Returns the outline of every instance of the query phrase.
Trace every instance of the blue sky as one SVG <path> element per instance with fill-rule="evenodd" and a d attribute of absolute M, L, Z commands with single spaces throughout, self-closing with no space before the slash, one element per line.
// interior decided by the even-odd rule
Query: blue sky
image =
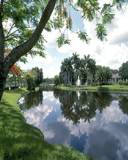
<path fill-rule="evenodd" d="M 44 58 L 37 56 L 34 57 L 28 56 L 28 63 L 24 64 L 20 63 L 21 68 L 27 70 L 37 66 L 37 67 L 42 68 L 44 73 L 44 77 L 52 77 L 59 73 L 60 69 L 61 61 L 62 63 L 63 59 L 71 56 L 73 52 L 77 52 L 81 58 L 85 55 L 90 54 L 91 57 L 95 59 L 97 64 L 100 65 L 108 66 L 114 69 L 118 69 L 122 63 L 127 61 L 128 59 L 128 30 L 127 28 L 128 24 L 127 19 L 128 15 L 128 11 L 125 9 L 126 10 L 116 11 L 116 15 L 111 24 L 107 26 L 108 35 L 107 36 L 107 40 L 103 42 L 97 39 L 95 31 L 95 22 L 82 21 L 81 19 L 81 15 L 77 12 L 72 10 L 71 13 L 73 20 L 73 29 L 74 33 L 70 32 L 69 30 L 68 35 L 68 36 L 71 41 L 71 45 L 66 45 L 60 48 L 57 47 L 56 40 L 59 34 L 59 32 L 55 30 L 52 30 L 52 32 L 48 32 L 44 31 L 43 34 L 46 40 L 47 40 L 46 47 L 46 57 Z M 75 32 L 77 32 L 79 29 L 83 31 L 86 30 L 89 35 L 91 39 L 90 43 L 88 45 L 84 42 L 80 41 Z M 106 1 L 108 2 L 108 0 L 100 0 L 102 3 Z"/>

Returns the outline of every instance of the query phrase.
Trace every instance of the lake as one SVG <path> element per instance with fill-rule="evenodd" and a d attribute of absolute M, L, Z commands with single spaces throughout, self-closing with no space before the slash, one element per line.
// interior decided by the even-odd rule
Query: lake
<path fill-rule="evenodd" d="M 46 141 L 52 144 L 62 144 L 66 146 L 70 146 L 93 157 L 94 160 L 128 160 L 128 94 L 121 94 L 113 93 L 113 94 L 98 92 L 91 93 L 87 92 L 61 91 L 55 90 L 57 91 L 42 91 L 28 94 L 20 100 L 22 102 L 21 109 L 24 116 L 27 122 L 40 129 L 43 133 Z"/>

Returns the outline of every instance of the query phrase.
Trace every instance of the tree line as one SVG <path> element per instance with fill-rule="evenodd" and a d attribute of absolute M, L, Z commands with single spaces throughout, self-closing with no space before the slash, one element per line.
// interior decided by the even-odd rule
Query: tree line
<path fill-rule="evenodd" d="M 128 84 L 128 61 L 127 61 L 120 66 L 118 70 L 112 70 L 111 68 L 99 65 L 96 65 L 96 61 L 89 56 L 90 55 L 85 56 L 82 58 L 80 58 L 78 54 L 74 53 L 73 54 L 71 57 L 67 58 L 64 59 L 61 65 L 59 76 L 55 76 L 54 81 L 55 85 L 61 84 L 68 85 L 76 85 L 79 78 L 79 81 L 80 85 L 91 84 L 101 84 L 99 85 L 107 84 L 116 83 L 114 82 L 121 84 Z M 115 78 L 116 80 L 116 81 L 114 80 Z"/>
<path fill-rule="evenodd" d="M 110 68 L 109 67 L 99 66 L 101 65 L 96 65 L 96 61 L 89 56 L 90 55 L 85 56 L 85 54 L 83 58 L 80 58 L 78 54 L 74 53 L 73 54 L 71 57 L 67 58 L 65 58 L 61 65 L 61 67 L 59 75 L 55 77 L 55 84 L 56 86 L 58 82 L 59 84 L 72 85 L 76 85 L 76 84 L 79 78 L 79 80 L 81 85 L 87 84 L 98 83 L 103 84 L 107 84 L 108 82 L 112 77 L 112 72 Z"/>

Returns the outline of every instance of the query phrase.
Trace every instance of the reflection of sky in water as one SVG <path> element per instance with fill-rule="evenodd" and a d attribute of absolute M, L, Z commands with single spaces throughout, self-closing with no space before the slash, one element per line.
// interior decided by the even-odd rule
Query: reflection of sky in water
<path fill-rule="evenodd" d="M 70 145 L 75 148 L 81 151 L 89 154 L 97 160 L 128 160 L 128 116 L 121 111 L 118 100 L 113 100 L 109 106 L 103 109 L 102 114 L 96 109 L 96 115 L 89 122 L 85 122 L 81 119 L 79 124 L 73 124 L 73 122 L 66 119 L 62 113 L 60 108 L 60 104 L 59 100 L 54 97 L 53 92 L 43 92 L 43 104 L 33 108 L 24 111 L 24 115 L 28 123 L 32 124 L 40 129 L 44 134 L 46 140 L 51 143 Z"/>

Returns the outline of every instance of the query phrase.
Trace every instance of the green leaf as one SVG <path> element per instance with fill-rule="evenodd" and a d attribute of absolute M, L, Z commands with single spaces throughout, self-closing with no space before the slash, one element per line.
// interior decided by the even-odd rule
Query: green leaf
<path fill-rule="evenodd" d="M 58 36 L 57 43 L 59 48 L 63 46 L 64 44 L 68 44 L 69 45 L 70 44 L 70 40 L 65 38 L 65 35 L 63 33 L 59 38 Z"/>
<path fill-rule="evenodd" d="M 86 32 L 80 32 L 82 31 L 78 32 L 78 37 L 82 40 L 87 42 L 85 43 L 88 43 L 90 39 L 89 38 Z"/>
<path fill-rule="evenodd" d="M 107 35 L 107 33 L 106 29 L 103 24 L 97 24 L 96 30 L 97 34 L 97 36 L 100 40 L 104 40 Z"/>
<path fill-rule="evenodd" d="M 114 17 L 114 14 L 112 12 L 112 6 L 109 4 L 104 4 L 104 5 L 101 11 L 102 17 L 102 21 L 104 24 L 109 23 L 111 22 Z"/>

